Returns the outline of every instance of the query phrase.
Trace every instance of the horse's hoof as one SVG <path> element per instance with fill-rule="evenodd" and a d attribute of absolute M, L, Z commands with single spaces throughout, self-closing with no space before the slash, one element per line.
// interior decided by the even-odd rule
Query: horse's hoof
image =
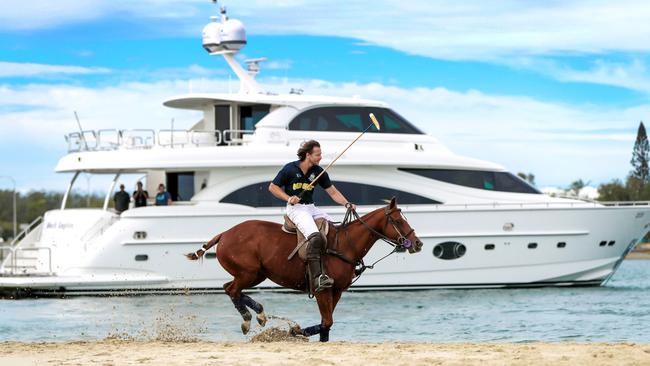
<path fill-rule="evenodd" d="M 295 325 L 291 327 L 289 331 L 290 336 L 295 337 L 301 335 L 299 336 L 303 336 L 304 335 L 302 330 L 300 326 L 299 325 Z"/>
<path fill-rule="evenodd" d="M 245 335 L 249 332 L 250 328 L 250 321 L 244 321 L 241 325 L 241 329 L 243 334 Z"/>
<path fill-rule="evenodd" d="M 264 312 L 261 312 L 263 313 L 257 314 L 256 318 L 258 323 L 261 327 L 264 327 L 266 325 L 267 319 L 267 318 Z"/>

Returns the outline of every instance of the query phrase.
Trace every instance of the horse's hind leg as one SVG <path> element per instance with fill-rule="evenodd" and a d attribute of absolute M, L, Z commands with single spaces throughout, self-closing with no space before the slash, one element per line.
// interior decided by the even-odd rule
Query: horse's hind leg
<path fill-rule="evenodd" d="M 267 321 L 267 318 L 264 312 L 263 306 L 257 302 L 249 296 L 241 292 L 241 301 L 249 308 L 255 311 L 257 315 L 256 316 L 257 321 L 260 326 L 264 327 Z"/>
<path fill-rule="evenodd" d="M 251 287 L 256 285 L 263 281 L 263 276 L 262 278 L 244 275 L 236 276 L 233 281 L 229 282 L 224 285 L 224 289 L 231 299 L 235 307 L 241 315 L 244 321 L 241 326 L 242 333 L 247 334 L 250 329 L 250 324 L 252 317 L 247 307 L 249 307 L 257 313 L 257 320 L 260 325 L 265 325 L 266 321 L 266 317 L 264 313 L 262 305 L 256 302 L 247 295 L 240 293 L 242 289 Z"/>

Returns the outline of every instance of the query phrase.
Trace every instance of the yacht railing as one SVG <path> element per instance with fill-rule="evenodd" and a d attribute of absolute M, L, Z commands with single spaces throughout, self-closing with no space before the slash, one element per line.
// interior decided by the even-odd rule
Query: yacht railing
<path fill-rule="evenodd" d="M 465 204 L 461 203 L 441 204 L 435 204 L 436 209 L 443 209 L 445 210 L 451 208 L 469 209 L 480 208 L 533 208 L 537 207 L 544 208 L 561 207 L 579 208 L 592 207 L 620 207 L 643 206 L 650 206 L 650 201 L 605 201 L 601 202 L 597 201 L 583 201 L 563 202 L 554 201 L 550 202 L 497 202 L 475 203 L 469 203 Z"/>
<path fill-rule="evenodd" d="M 15 246 L 18 242 L 24 238 L 36 227 L 43 221 L 43 216 L 40 216 L 35 219 L 25 228 L 11 241 L 9 245 L 11 246 Z"/>
<path fill-rule="evenodd" d="M 89 241 L 97 236 L 102 235 L 104 231 L 114 224 L 115 222 L 119 220 L 119 216 L 111 216 L 107 217 L 103 217 L 98 220 L 84 235 L 82 235 L 80 240 L 84 243 L 84 249 L 87 250 L 87 245 Z"/>
<path fill-rule="evenodd" d="M 3 272 L 0 275 L 52 275 L 52 266 L 51 247 L 35 247 L 23 248 L 6 245 L 4 246 L 0 246 L 0 250 L 10 250 L 10 258 L 9 256 L 10 263 L 2 263 L 2 268 Z M 24 257 L 18 258 L 18 252 L 28 252 L 31 251 L 36 252 L 43 251 L 47 251 L 48 271 L 37 271 L 39 267 L 35 264 L 19 264 L 19 261 L 36 261 L 40 259 L 40 257 Z"/>
<path fill-rule="evenodd" d="M 228 145 L 240 145 L 247 142 L 246 135 L 251 135 L 255 131 L 234 129 L 222 130 L 180 130 L 162 129 L 158 131 L 151 129 L 132 129 L 126 130 L 108 129 L 90 130 L 70 133 L 64 136 L 68 146 L 68 152 L 95 151 L 106 151 L 122 149 L 150 149 L 155 147 L 170 148 L 183 148 Z"/>

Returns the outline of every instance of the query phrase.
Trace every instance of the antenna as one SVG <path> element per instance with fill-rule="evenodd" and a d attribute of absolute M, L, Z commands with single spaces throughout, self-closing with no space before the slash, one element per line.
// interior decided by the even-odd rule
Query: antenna
<path fill-rule="evenodd" d="M 84 143 L 85 149 L 88 150 L 88 145 L 86 140 L 84 134 L 81 124 L 76 111 L 73 111 L 80 131 L 80 136 L 82 140 Z"/>
<path fill-rule="evenodd" d="M 261 68 L 260 65 L 261 62 L 267 61 L 267 57 L 262 57 L 258 58 L 248 59 L 243 62 L 247 64 L 247 71 L 249 75 L 253 78 L 259 73 Z"/>

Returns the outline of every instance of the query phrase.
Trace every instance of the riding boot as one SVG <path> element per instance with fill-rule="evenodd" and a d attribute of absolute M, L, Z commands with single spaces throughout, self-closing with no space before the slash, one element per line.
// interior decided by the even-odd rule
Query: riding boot
<path fill-rule="evenodd" d="M 320 233 L 312 233 L 307 239 L 309 243 L 307 250 L 307 261 L 308 273 L 312 288 L 314 293 L 316 293 L 331 287 L 334 283 L 333 279 L 326 275 L 322 269 L 321 255 L 321 251 L 324 245 L 322 237 Z"/>

